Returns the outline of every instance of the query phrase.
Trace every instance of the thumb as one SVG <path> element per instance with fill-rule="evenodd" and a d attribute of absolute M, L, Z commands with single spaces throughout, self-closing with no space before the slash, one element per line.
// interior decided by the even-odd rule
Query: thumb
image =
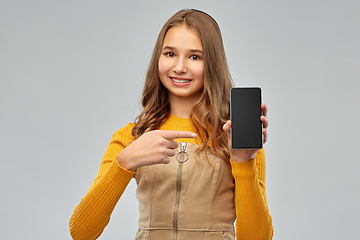
<path fill-rule="evenodd" d="M 223 126 L 223 130 L 224 130 L 228 138 L 230 138 L 230 132 L 231 126 L 231 122 L 229 119 Z"/>

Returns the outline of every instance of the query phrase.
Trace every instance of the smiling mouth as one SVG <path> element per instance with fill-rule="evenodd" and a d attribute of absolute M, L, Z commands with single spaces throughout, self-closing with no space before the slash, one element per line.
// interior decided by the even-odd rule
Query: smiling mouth
<path fill-rule="evenodd" d="M 185 79 L 179 79 L 173 78 L 171 77 L 170 79 L 175 82 L 178 83 L 186 83 L 191 82 L 191 80 Z"/>

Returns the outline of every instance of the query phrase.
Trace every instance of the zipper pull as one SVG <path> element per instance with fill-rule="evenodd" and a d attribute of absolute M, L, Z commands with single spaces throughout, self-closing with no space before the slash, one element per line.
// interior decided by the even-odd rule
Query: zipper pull
<path fill-rule="evenodd" d="M 185 143 L 181 142 L 181 152 L 185 152 L 186 146 L 188 145 Z"/>
<path fill-rule="evenodd" d="M 176 158 L 179 163 L 183 163 L 187 161 L 189 157 L 187 151 L 186 153 L 186 148 L 187 144 L 182 142 L 181 141 L 181 145 L 179 151 L 176 156 Z M 180 160 L 179 158 L 180 156 Z"/>

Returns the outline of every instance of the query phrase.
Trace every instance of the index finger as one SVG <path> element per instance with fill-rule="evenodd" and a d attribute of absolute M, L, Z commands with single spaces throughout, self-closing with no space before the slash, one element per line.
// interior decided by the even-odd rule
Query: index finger
<path fill-rule="evenodd" d="M 264 103 L 261 104 L 261 108 L 263 112 L 263 114 L 261 115 L 266 116 L 267 116 L 267 112 L 268 108 L 266 104 Z"/>
<path fill-rule="evenodd" d="M 186 131 L 180 131 L 162 130 L 158 130 L 162 132 L 160 134 L 165 138 L 171 140 L 179 138 L 195 138 L 198 136 L 195 133 Z"/>

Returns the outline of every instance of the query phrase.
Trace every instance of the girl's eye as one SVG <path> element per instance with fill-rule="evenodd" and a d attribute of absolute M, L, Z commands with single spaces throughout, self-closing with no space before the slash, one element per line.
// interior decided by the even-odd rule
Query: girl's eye
<path fill-rule="evenodd" d="M 176 55 L 172 52 L 169 52 L 165 54 L 166 56 L 170 57 L 174 57 Z"/>
<path fill-rule="evenodd" d="M 200 56 L 196 55 L 192 55 L 190 58 L 193 60 L 197 60 L 201 59 Z"/>

